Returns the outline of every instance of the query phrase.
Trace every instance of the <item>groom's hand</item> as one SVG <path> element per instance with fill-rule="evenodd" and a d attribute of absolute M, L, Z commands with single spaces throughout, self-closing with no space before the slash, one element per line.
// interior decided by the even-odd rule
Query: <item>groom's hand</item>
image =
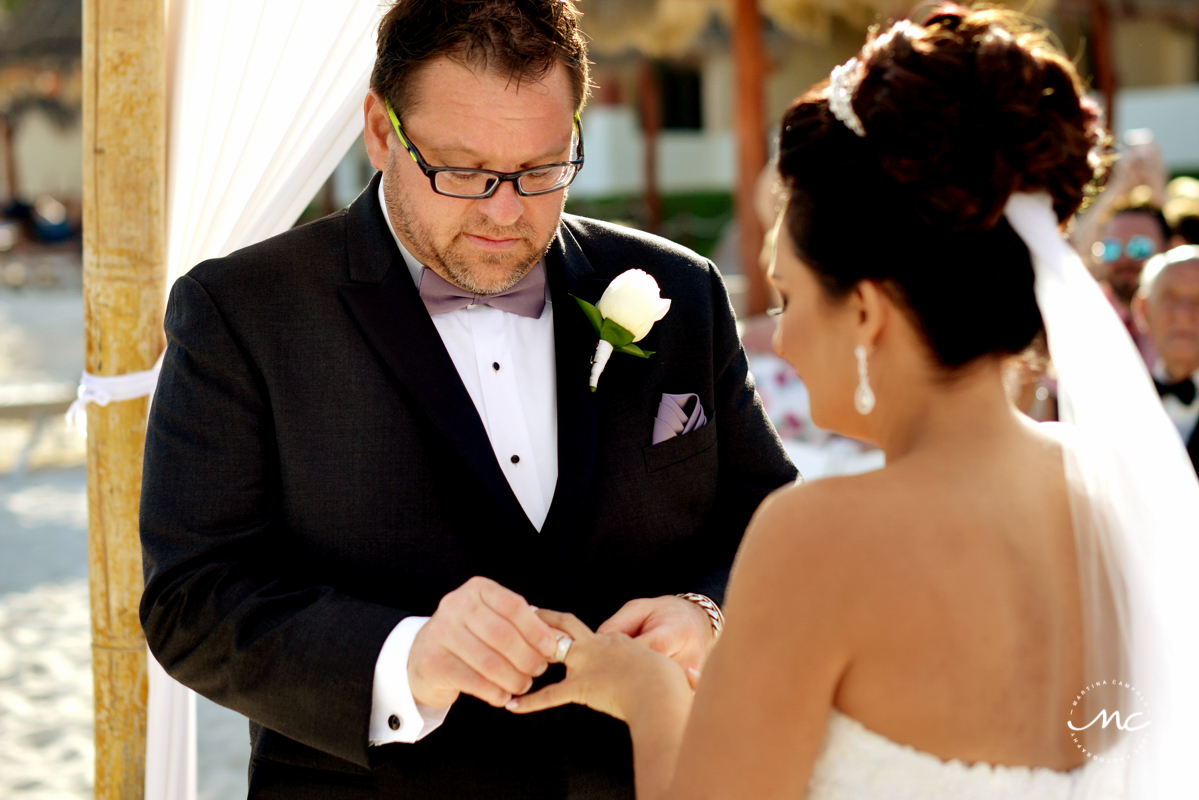
<path fill-rule="evenodd" d="M 713 636 L 710 619 L 701 607 L 690 601 L 676 596 L 664 596 L 655 598 L 634 599 L 625 604 L 620 610 L 597 629 L 598 634 L 623 633 L 656 651 L 665 654 L 686 670 L 700 672 Z"/>
<path fill-rule="evenodd" d="M 530 689 L 534 678 L 544 673 L 556 649 L 555 631 L 542 621 L 524 598 L 488 578 L 474 577 L 459 588 L 443 597 L 436 611 L 415 637 L 408 661 L 409 686 L 417 703 L 441 709 L 452 704 L 461 693 L 472 695 L 496 707 L 502 707 L 515 695 L 523 694 Z"/>

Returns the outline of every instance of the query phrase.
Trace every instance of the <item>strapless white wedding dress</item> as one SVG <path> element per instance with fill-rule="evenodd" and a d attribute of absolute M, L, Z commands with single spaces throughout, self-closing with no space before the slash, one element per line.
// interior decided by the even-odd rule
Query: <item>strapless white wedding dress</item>
<path fill-rule="evenodd" d="M 1041 767 L 992 766 L 984 763 L 966 764 L 956 760 L 945 761 L 933 755 L 896 742 L 870 730 L 854 719 L 833 708 L 831 713 L 824 746 L 815 764 L 806 800 L 1065 800 L 1109 798 L 1115 800 L 1123 796 L 1123 764 L 1090 761 L 1068 773 Z"/>

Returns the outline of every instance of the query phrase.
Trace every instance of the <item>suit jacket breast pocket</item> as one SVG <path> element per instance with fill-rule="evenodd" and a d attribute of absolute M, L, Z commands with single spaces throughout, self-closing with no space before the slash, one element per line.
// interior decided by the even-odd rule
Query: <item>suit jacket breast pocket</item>
<path fill-rule="evenodd" d="M 648 472 L 655 472 L 705 452 L 714 447 L 717 442 L 716 420 L 710 420 L 707 424 L 695 431 L 643 448 L 643 452 Z"/>

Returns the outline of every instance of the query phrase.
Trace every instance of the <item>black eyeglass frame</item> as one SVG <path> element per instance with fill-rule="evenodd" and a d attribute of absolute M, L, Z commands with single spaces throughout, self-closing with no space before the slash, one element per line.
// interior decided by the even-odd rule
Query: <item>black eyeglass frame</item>
<path fill-rule="evenodd" d="M 557 162 L 510 173 L 482 169 L 449 167 L 433 167 L 428 164 L 415 146 L 404 136 L 401 125 L 389 99 L 385 99 L 386 108 L 396 134 L 414 161 L 429 179 L 432 190 L 438 194 L 459 199 L 485 199 L 493 196 L 503 182 L 511 181 L 518 195 L 527 197 L 545 195 L 565 189 L 573 182 L 584 163 L 584 148 L 580 117 L 578 113 L 574 114 L 573 124 L 578 133 L 578 140 L 575 152 L 577 158 L 566 162 Z M 436 175 L 443 172 L 465 173 L 486 175 L 497 179 L 484 194 L 464 195 L 447 192 L 437 188 Z M 525 175 L 556 167 L 573 167 L 573 172 L 565 183 L 551 189 L 533 192 L 528 192 L 523 189 L 519 179 Z"/>

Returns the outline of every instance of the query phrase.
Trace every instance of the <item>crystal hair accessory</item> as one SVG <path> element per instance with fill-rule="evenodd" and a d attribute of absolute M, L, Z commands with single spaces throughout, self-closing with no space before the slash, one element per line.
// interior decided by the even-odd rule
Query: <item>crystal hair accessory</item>
<path fill-rule="evenodd" d="M 859 137 L 866 137 L 866 132 L 852 105 L 853 97 L 861 81 L 864 70 L 860 61 L 855 56 L 842 65 L 836 67 L 832 70 L 828 95 L 828 105 L 834 116 Z"/>
<path fill-rule="evenodd" d="M 881 49 L 888 47 L 895 36 L 907 37 L 917 29 L 910 20 L 901 20 L 863 49 L 862 60 L 855 56 L 842 65 L 834 68 L 831 73 L 828 95 L 828 105 L 834 116 L 859 137 L 866 137 L 866 131 L 861 120 L 853 108 L 853 100 L 866 72 L 865 62 Z"/>

